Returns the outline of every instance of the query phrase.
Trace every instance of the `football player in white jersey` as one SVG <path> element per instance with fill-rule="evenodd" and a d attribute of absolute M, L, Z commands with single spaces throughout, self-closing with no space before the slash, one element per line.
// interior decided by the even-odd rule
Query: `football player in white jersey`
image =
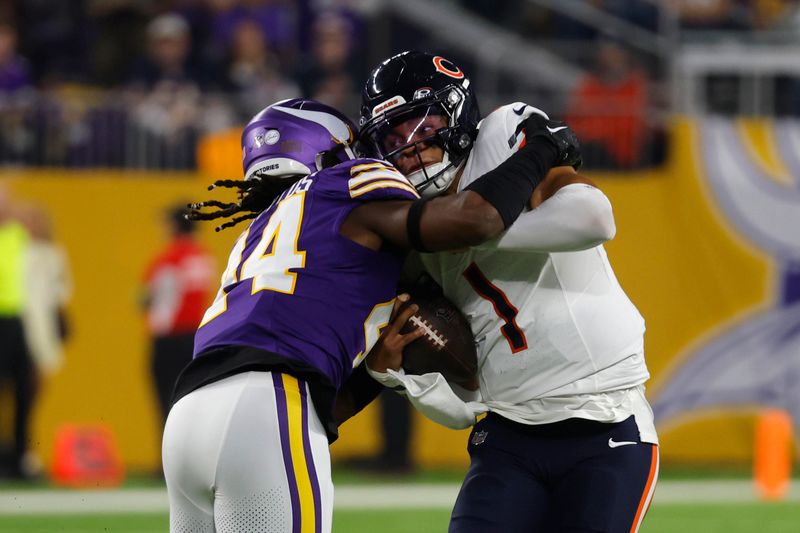
<path fill-rule="evenodd" d="M 426 199 L 472 189 L 491 202 L 508 223 L 506 233 L 488 243 L 459 252 L 425 253 L 429 244 L 418 238 L 414 243 L 428 272 L 469 319 L 478 348 L 480 389 L 476 395 L 446 384 L 440 375 L 408 376 L 401 369 L 402 355 L 387 337 L 368 358 L 371 375 L 388 386 L 402 387 L 413 404 L 429 418 L 454 428 L 473 426 L 468 446 L 472 462 L 454 507 L 450 525 L 450 533 L 554 531 L 637 531 L 650 504 L 658 473 L 658 441 L 643 385 L 649 377 L 643 353 L 644 321 L 618 283 L 602 245 L 616 233 L 609 199 L 589 180 L 578 175 L 579 153 L 551 163 L 552 168 L 533 190 L 518 189 L 528 202 L 527 211 L 509 227 L 516 209 L 474 181 L 489 171 L 515 188 L 517 175 L 531 172 L 537 165 L 507 165 L 509 155 L 560 143 L 559 135 L 572 134 L 563 123 L 553 121 L 542 111 L 520 101 L 500 107 L 481 120 L 474 95 L 463 70 L 441 56 L 406 51 L 381 63 L 370 75 L 363 93 L 360 139 L 368 153 L 391 161 Z M 477 415 L 488 410 L 488 415 L 476 424 Z M 409 229 L 417 223 L 409 213 Z"/>

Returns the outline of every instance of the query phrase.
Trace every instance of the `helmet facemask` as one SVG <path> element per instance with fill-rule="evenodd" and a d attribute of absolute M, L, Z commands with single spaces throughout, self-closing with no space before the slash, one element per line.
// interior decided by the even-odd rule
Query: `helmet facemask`
<path fill-rule="evenodd" d="M 471 147 L 474 133 L 467 131 L 459 125 L 458 119 L 466 96 L 460 87 L 451 86 L 419 100 L 394 107 L 366 122 L 362 128 L 361 141 L 372 155 L 389 161 L 403 173 L 422 196 L 429 197 L 439 195 L 449 188 Z M 425 152 L 432 144 L 442 149 L 442 157 L 440 161 L 431 160 L 430 151 Z"/>

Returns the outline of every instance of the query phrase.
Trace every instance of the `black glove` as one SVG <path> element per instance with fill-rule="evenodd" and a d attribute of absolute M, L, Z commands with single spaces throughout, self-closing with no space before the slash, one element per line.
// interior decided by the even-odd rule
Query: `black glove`
<path fill-rule="evenodd" d="M 533 113 L 526 120 L 520 123 L 529 143 L 534 138 L 540 137 L 550 142 L 559 151 L 555 163 L 551 166 L 572 166 L 576 171 L 582 166 L 582 157 L 580 151 L 580 144 L 576 135 L 564 122 L 549 120 L 537 113 Z"/>

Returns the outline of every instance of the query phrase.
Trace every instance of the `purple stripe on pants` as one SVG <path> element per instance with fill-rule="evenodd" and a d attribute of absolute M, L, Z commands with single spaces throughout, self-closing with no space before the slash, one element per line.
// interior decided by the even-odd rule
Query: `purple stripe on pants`
<path fill-rule="evenodd" d="M 280 373 L 272 373 L 272 377 L 276 395 L 276 408 L 279 424 L 282 454 L 286 473 L 288 481 L 292 511 L 292 533 L 300 533 L 301 525 L 300 499 L 292 462 L 291 453 L 286 395 L 281 375 Z"/>
<path fill-rule="evenodd" d="M 302 400 L 302 417 L 303 439 L 303 447 L 311 484 L 315 509 L 315 533 L 321 533 L 322 529 L 321 520 L 322 516 L 321 497 L 318 477 L 317 477 L 309 435 L 309 413 L 306 388 L 305 382 L 298 379 L 300 386 L 300 393 Z"/>

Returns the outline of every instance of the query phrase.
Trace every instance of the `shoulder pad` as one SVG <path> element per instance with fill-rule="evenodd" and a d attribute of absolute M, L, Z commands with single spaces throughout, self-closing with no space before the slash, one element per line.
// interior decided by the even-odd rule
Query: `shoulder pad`
<path fill-rule="evenodd" d="M 420 197 L 417 191 L 405 177 L 396 168 L 386 161 L 371 159 L 361 159 L 354 162 L 349 171 L 348 189 L 351 197 L 366 200 L 398 198 L 414 200 Z"/>
<path fill-rule="evenodd" d="M 508 149 L 514 150 L 516 145 L 519 143 L 522 124 L 531 114 L 537 113 L 549 119 L 548 115 L 540 109 L 522 102 L 515 102 L 499 107 L 485 117 L 481 124 L 480 128 L 484 132 L 484 137 L 495 138 L 499 137 L 503 139 L 507 145 Z"/>

